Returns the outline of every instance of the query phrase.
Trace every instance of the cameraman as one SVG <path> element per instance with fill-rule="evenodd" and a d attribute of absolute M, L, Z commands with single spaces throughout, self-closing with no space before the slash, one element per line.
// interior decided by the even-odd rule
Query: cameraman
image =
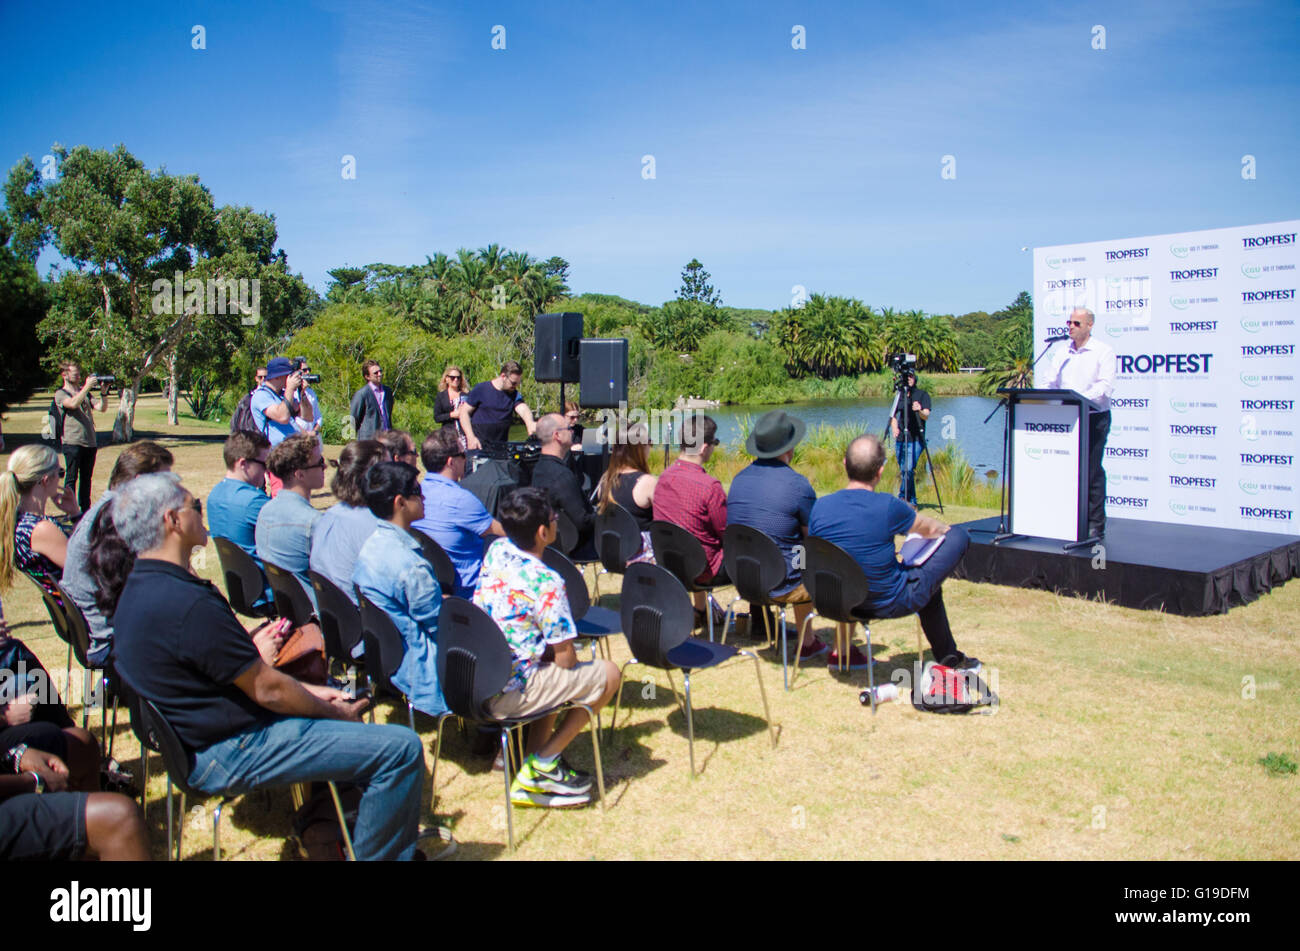
<path fill-rule="evenodd" d="M 931 398 L 927 391 L 917 386 L 917 377 L 914 367 L 908 367 L 901 371 L 905 383 L 900 391 L 895 412 L 890 421 L 890 431 L 896 442 L 896 456 L 900 472 L 899 497 L 916 509 L 915 471 L 925 444 L 925 426 L 931 412 Z"/>
<path fill-rule="evenodd" d="M 99 412 L 106 412 L 108 391 L 112 377 L 102 380 L 93 374 L 84 378 L 83 368 L 73 360 L 61 366 L 63 385 L 54 396 L 63 415 L 62 449 L 65 460 L 65 486 L 77 492 L 81 512 L 87 511 L 91 504 L 93 470 L 97 452 L 97 439 L 93 415 L 95 411 L 92 390 L 99 389 Z"/>
<path fill-rule="evenodd" d="M 291 359 L 303 381 L 300 391 L 301 398 L 310 404 L 315 419 L 309 421 L 297 416 L 294 420 L 294 426 L 301 432 L 310 432 L 319 435 L 322 425 L 322 418 L 318 396 L 310 384 L 320 382 L 320 376 L 312 373 L 309 366 L 309 361 L 304 356 Z"/>

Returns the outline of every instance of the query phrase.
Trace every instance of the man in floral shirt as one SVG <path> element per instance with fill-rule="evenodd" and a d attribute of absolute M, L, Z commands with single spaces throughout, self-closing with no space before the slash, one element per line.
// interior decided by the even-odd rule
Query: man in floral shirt
<path fill-rule="evenodd" d="M 513 674 L 503 690 L 487 704 L 490 714 L 501 719 L 527 717 L 571 702 L 586 704 L 595 712 L 606 706 L 620 686 L 618 667 L 605 660 L 578 663 L 575 647 L 576 630 L 561 577 L 541 560 L 546 547 L 556 540 L 556 516 L 544 491 L 525 487 L 514 491 L 502 501 L 497 515 L 508 536 L 492 544 L 486 555 L 473 601 L 493 618 L 502 629 L 513 655 Z M 528 732 L 528 754 L 512 785 L 511 797 L 514 804 L 559 807 L 589 803 L 592 776 L 572 768 L 560 754 L 588 721 L 586 712 L 575 707 L 560 717 L 555 713 L 534 722 Z"/>

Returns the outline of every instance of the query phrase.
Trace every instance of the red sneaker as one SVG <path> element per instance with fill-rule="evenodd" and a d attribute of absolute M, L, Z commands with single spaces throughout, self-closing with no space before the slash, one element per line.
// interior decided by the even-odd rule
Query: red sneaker
<path fill-rule="evenodd" d="M 802 649 L 799 653 L 799 657 L 801 661 L 816 657 L 829 650 L 829 646 L 818 638 L 815 635 L 811 641 L 806 641 Z"/>
<path fill-rule="evenodd" d="M 871 661 L 855 644 L 849 649 L 847 670 L 862 670 L 867 669 Z M 832 651 L 828 658 L 828 666 L 836 670 L 840 669 L 838 651 Z"/>

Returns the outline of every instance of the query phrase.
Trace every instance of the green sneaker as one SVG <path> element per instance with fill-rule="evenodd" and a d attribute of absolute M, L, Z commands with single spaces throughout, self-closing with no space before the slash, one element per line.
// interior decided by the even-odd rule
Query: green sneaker
<path fill-rule="evenodd" d="M 517 780 L 512 786 L 510 797 L 512 804 L 517 807 L 530 807 L 563 808 L 583 806 L 590 802 L 590 797 L 586 793 L 569 795 L 531 791 L 520 786 Z"/>
<path fill-rule="evenodd" d="M 536 793 L 552 793 L 564 796 L 585 795 L 589 793 L 592 785 L 592 777 L 588 774 L 575 770 L 566 763 L 562 756 L 558 757 L 549 769 L 542 768 L 533 754 L 525 759 L 514 781 L 525 790 Z"/>

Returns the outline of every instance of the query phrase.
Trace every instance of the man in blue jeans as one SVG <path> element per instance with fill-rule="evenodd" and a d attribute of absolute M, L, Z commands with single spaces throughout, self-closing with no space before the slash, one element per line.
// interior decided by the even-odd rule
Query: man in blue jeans
<path fill-rule="evenodd" d="M 240 794 L 254 788 L 326 780 L 355 782 L 363 787 L 353 839 L 357 859 L 411 859 L 414 855 L 424 771 L 422 743 L 407 727 L 360 723 L 365 701 L 352 701 L 333 688 L 303 684 L 263 663 L 249 635 L 212 584 L 188 573 L 189 554 L 208 540 L 198 502 L 171 472 L 141 476 L 126 484 L 114 499 L 115 528 L 137 557 L 114 612 L 114 650 L 118 672 L 140 695 L 154 702 L 194 758 L 189 784 L 208 794 Z"/>
<path fill-rule="evenodd" d="M 915 471 L 925 444 L 925 425 L 931 413 L 931 399 L 927 391 L 917 386 L 917 378 L 914 370 L 908 369 L 906 376 L 907 388 L 900 392 L 895 414 L 890 421 L 891 434 L 896 442 L 896 457 L 900 472 L 899 497 L 915 509 L 917 502 L 915 486 Z"/>
<path fill-rule="evenodd" d="M 809 533 L 843 548 L 864 569 L 870 592 L 866 605 L 876 618 L 897 618 L 917 613 L 936 662 L 962 670 L 979 671 L 981 662 L 958 651 L 951 631 L 941 591 L 942 582 L 953 570 L 969 546 L 970 538 L 966 530 L 914 512 L 902 499 L 876 491 L 886 459 L 886 448 L 876 436 L 868 434 L 855 439 L 846 450 L 844 462 L 848 483 L 846 488 L 818 499 L 811 510 Z M 906 567 L 895 558 L 895 536 L 914 533 L 926 538 L 944 538 L 941 544 L 922 565 Z"/>

